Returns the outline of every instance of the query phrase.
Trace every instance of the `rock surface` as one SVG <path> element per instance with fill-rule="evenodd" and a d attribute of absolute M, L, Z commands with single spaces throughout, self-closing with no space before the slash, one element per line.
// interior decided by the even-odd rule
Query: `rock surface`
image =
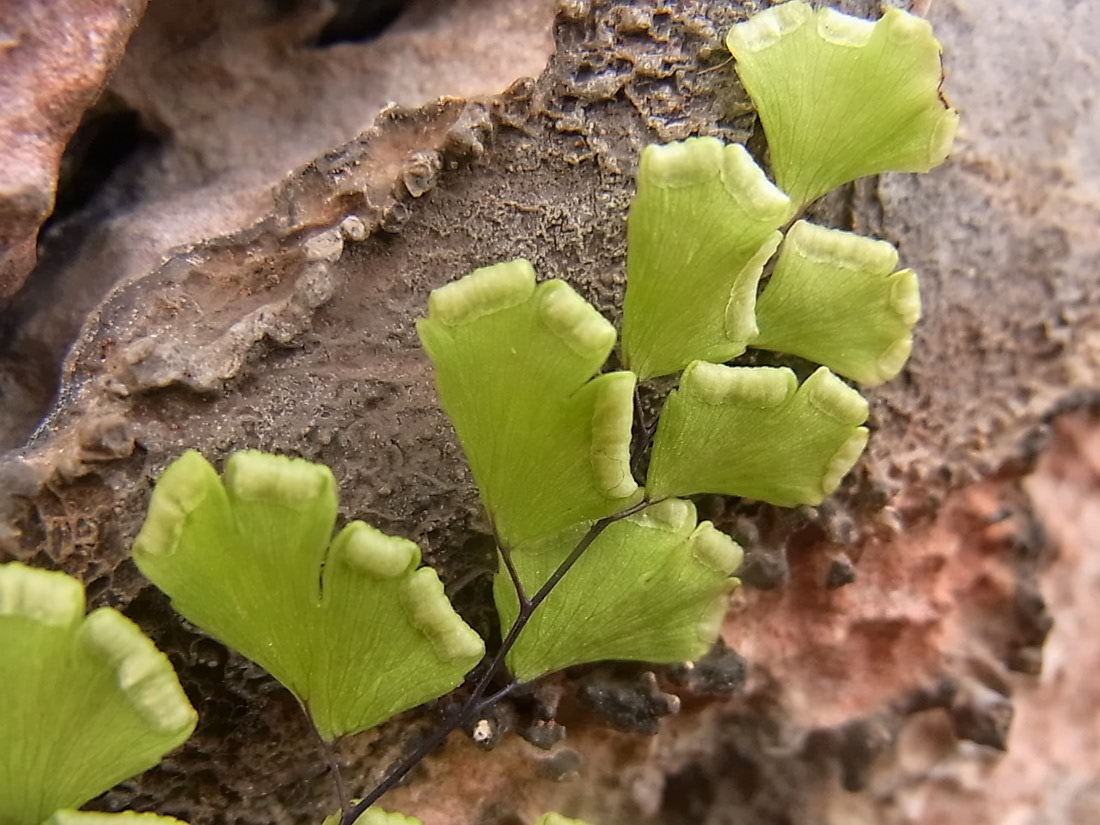
<path fill-rule="evenodd" d="M 41 240 L 35 279 L 0 319 L 0 449 L 20 446 L 52 401 L 60 380 L 59 365 L 88 317 L 113 285 L 148 274 L 179 250 L 258 223 L 272 211 L 277 187 L 290 171 L 357 136 L 390 100 L 413 107 L 446 95 L 495 94 L 521 76 L 540 72 L 552 47 L 549 1 L 471 0 L 442 4 L 419 0 L 378 38 L 359 32 L 367 42 L 320 43 L 335 10 L 327 0 L 284 4 L 262 0 L 205 2 L 183 6 L 170 0 L 154 0 L 105 96 L 75 142 L 110 148 L 110 159 L 86 158 L 90 173 L 72 177 L 67 214 L 55 217 Z"/>
<path fill-rule="evenodd" d="M 720 38 L 748 4 L 483 0 L 433 14 L 426 2 L 370 43 L 315 46 L 331 11 L 325 4 L 208 3 L 205 14 L 154 1 L 109 92 L 163 136 L 141 147 L 86 203 L 48 233 L 32 287 L 7 313 L 6 398 L 21 399 L 22 417 L 8 412 L 7 445 L 21 445 L 53 389 L 49 372 L 75 337 L 60 373 L 58 396 L 37 435 L 0 460 L 1 554 L 80 574 L 94 602 L 123 606 L 172 656 L 202 717 L 196 738 L 159 768 L 101 799 L 207 822 L 309 822 L 336 799 L 293 699 L 252 666 L 181 624 L 126 559 L 156 474 L 186 446 L 217 460 L 244 446 L 291 453 L 330 463 L 340 484 L 343 512 L 419 542 L 475 628 L 489 632 L 487 530 L 452 433 L 438 408 L 413 328 L 431 289 L 485 263 L 525 255 L 543 277 L 564 277 L 614 319 L 623 283 L 624 222 L 638 150 L 648 142 L 709 133 L 760 148 L 752 111 L 724 60 Z M 818 509 L 790 512 L 717 500 L 702 502 L 708 516 L 752 541 L 747 582 L 723 634 L 738 656 L 721 652 L 695 669 L 603 668 L 564 677 L 551 686 L 556 699 L 520 697 L 495 722 L 548 745 L 569 734 L 548 752 L 507 733 L 489 755 L 458 736 L 387 802 L 434 825 L 529 822 L 549 806 L 602 823 L 968 822 L 1005 787 L 1022 822 L 1058 822 L 1094 795 L 1100 764 L 1085 732 L 1057 757 L 1076 766 L 1051 784 L 1023 758 L 1073 726 L 1043 700 L 1064 701 L 1093 720 L 1099 698 L 1065 635 L 1043 656 L 1053 611 L 1062 628 L 1091 620 L 1073 567 L 1093 511 L 1061 502 L 1082 501 L 1096 488 L 1096 473 L 1067 454 L 1096 450 L 1080 418 L 1044 457 L 1054 416 L 1097 399 L 1100 382 L 1098 124 L 1100 13 L 1088 4 L 1057 0 L 1010 9 L 992 0 L 940 1 L 929 10 L 947 50 L 948 90 L 966 125 L 953 160 L 932 175 L 867 181 L 824 202 L 816 219 L 890 239 L 922 278 L 925 312 L 911 363 L 900 379 L 870 394 L 875 432 L 868 455 L 837 497 Z M 341 744 L 340 757 L 360 788 L 431 721 L 430 709 Z M 486 94 L 541 71 L 499 96 L 451 98 L 412 109 L 437 93 Z M 356 70 L 369 64 L 378 85 L 359 87 Z M 844 9 L 870 15 L 876 3 L 851 0 Z M 410 105 L 375 113 L 392 96 Z"/>
<path fill-rule="evenodd" d="M 12 0 L 0 8 L 0 138 L 4 161 L 0 166 L 0 307 L 4 306 L 22 285 L 36 263 L 36 242 L 40 226 L 53 210 L 62 154 L 86 111 L 97 98 L 112 70 L 119 64 L 129 38 L 141 18 L 148 0 L 64 0 L 46 5 L 35 0 Z"/>

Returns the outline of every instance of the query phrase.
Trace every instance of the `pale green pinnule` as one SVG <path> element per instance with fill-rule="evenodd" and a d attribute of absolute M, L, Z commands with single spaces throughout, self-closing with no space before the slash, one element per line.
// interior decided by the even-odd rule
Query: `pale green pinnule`
<path fill-rule="evenodd" d="M 319 502 L 336 502 L 336 482 L 331 470 L 325 465 L 298 460 L 272 462 L 267 455 L 258 451 L 247 450 L 235 454 L 225 466 L 224 487 L 231 498 L 239 503 L 258 503 L 264 506 L 276 505 L 292 510 L 309 511 Z"/>
<path fill-rule="evenodd" d="M 726 574 L 739 568 L 743 560 L 743 552 L 742 547 L 726 534 L 718 530 L 709 522 L 704 522 L 692 533 L 691 548 L 693 558 L 717 573 Z M 719 636 L 729 605 L 728 592 L 720 592 L 711 596 L 709 601 L 702 599 L 703 609 L 697 628 L 699 640 L 708 650 Z"/>
<path fill-rule="evenodd" d="M 532 616 L 507 657 L 507 665 L 520 682 L 573 665 L 605 660 L 668 662 L 694 660 L 705 653 L 717 638 L 729 593 L 738 583 L 730 577 L 742 561 L 741 547 L 706 521 L 698 525 L 693 503 L 671 498 L 606 528 Z M 555 535 L 520 546 L 513 551 L 514 565 L 527 592 L 536 593 L 582 538 L 589 525 L 582 522 Z M 507 634 L 518 614 L 518 602 L 510 577 L 502 568 L 493 582 L 502 633 Z"/>
<path fill-rule="evenodd" d="M 616 337 L 615 328 L 571 288 L 562 281 L 549 281 L 539 292 L 539 318 L 559 339 L 579 356 L 584 357 L 592 353 L 601 353 L 605 359 L 614 345 Z"/>
<path fill-rule="evenodd" d="M 355 825 L 422 825 L 421 821 L 417 818 L 394 812 L 388 812 L 372 807 L 362 814 L 356 821 Z"/>
<path fill-rule="evenodd" d="M 917 275 L 911 270 L 902 270 L 892 284 L 889 299 L 890 307 L 903 322 L 911 327 L 917 323 L 921 316 L 921 300 Z M 906 277 L 901 277 L 902 273 Z"/>
<path fill-rule="evenodd" d="M 866 446 L 870 434 L 866 428 L 858 427 L 837 450 L 828 462 L 822 480 L 822 488 L 829 494 L 837 488 L 844 477 L 856 463 Z"/>
<path fill-rule="evenodd" d="M 694 503 L 689 500 L 670 498 L 652 504 L 631 518 L 640 526 L 688 536 L 697 526 L 697 513 Z"/>
<path fill-rule="evenodd" d="M 696 626 L 696 631 L 701 644 L 700 649 L 707 650 L 711 649 L 720 635 L 730 604 L 729 593 L 721 593 L 708 600 L 702 600 L 701 610 Z M 735 586 L 739 584 L 739 580 L 735 580 Z M 699 659 L 699 655 L 693 658 Z"/>
<path fill-rule="evenodd" d="M 0 567 L 0 617 L 18 617 L 43 625 L 65 628 L 77 621 L 85 613 L 84 589 L 79 581 L 64 573 L 40 570 L 32 571 L 20 563 L 11 563 Z"/>
<path fill-rule="evenodd" d="M 742 146 L 705 136 L 671 144 L 647 146 L 642 154 L 638 174 L 638 191 L 629 211 L 627 235 L 627 288 L 624 301 L 623 362 L 642 379 L 677 371 L 694 359 L 723 362 L 740 354 L 757 331 L 754 310 L 758 282 L 764 265 L 781 242 L 778 230 L 791 211 L 787 197 L 772 185 Z"/>
<path fill-rule="evenodd" d="M 869 413 L 868 403 L 861 395 L 825 368 L 819 368 L 802 386 L 802 393 L 806 402 L 823 416 L 845 426 L 858 426 L 864 423 Z"/>
<path fill-rule="evenodd" d="M 92 657 L 101 659 L 115 670 L 117 683 L 149 728 L 172 738 L 181 730 L 193 728 L 196 717 L 169 661 L 131 620 L 111 608 L 99 608 L 88 615 L 77 633 L 78 644 L 84 646 Z"/>
<path fill-rule="evenodd" d="M 592 414 L 592 438 L 591 459 L 598 489 L 608 496 L 614 498 L 623 498 L 631 495 L 638 489 L 630 470 L 630 449 L 635 379 L 632 373 L 615 373 L 613 379 L 603 381 L 595 397 Z"/>
<path fill-rule="evenodd" d="M 476 633 L 458 618 L 445 594 L 443 583 L 432 568 L 422 568 L 411 575 L 406 582 L 403 597 L 409 620 L 432 644 L 439 659 L 443 661 L 466 660 L 480 657 L 484 652 L 484 643 Z"/>
<path fill-rule="evenodd" d="M 898 258 L 896 250 L 888 243 L 799 221 L 791 229 L 785 239 L 774 271 L 756 306 L 760 332 L 752 343 L 754 347 L 797 355 L 824 365 L 850 379 L 869 385 L 878 385 L 898 375 L 912 348 L 912 329 L 920 315 L 920 296 L 916 275 L 910 270 L 894 271 Z"/>
<path fill-rule="evenodd" d="M 355 821 L 354 825 L 423 825 L 420 819 L 394 812 L 387 812 L 373 805 L 359 816 Z M 340 811 L 325 818 L 323 825 L 338 825 L 342 816 Z"/>
<path fill-rule="evenodd" d="M 41 825 L 186 825 L 188 824 L 173 817 L 154 814 L 126 811 L 115 813 L 107 813 L 70 810 L 58 810 Z"/>
<path fill-rule="evenodd" d="M 552 281 L 530 288 L 534 276 L 529 263 L 519 259 L 478 270 L 432 294 L 446 294 L 429 302 L 429 316 L 418 323 L 418 334 L 435 368 L 435 379 L 441 403 L 453 423 L 495 531 L 510 546 L 551 534 L 576 522 L 604 517 L 639 501 L 641 494 L 629 470 L 634 375 L 626 371 L 595 376 L 614 347 L 615 329 L 564 282 Z M 445 321 L 435 315 L 441 305 L 462 305 L 462 312 L 448 312 Z"/>
<path fill-rule="evenodd" d="M 716 528 L 709 522 L 702 522 L 693 533 L 691 539 L 691 551 L 694 559 L 714 570 L 726 575 L 740 566 L 743 554 L 741 547 L 727 535 Z"/>
<path fill-rule="evenodd" d="M 6 825 L 38 825 L 59 809 L 76 808 L 118 783 L 149 768 L 190 736 L 197 718 L 169 662 L 130 620 L 111 608 L 100 608 L 85 618 L 83 587 L 65 574 L 38 570 L 14 562 L 0 566 L 0 801 L 0 821 Z"/>
<path fill-rule="evenodd" d="M 353 522 L 340 535 L 342 551 L 336 555 L 361 571 L 377 578 L 388 579 L 397 578 L 413 571 L 420 565 L 420 548 L 413 542 L 403 538 L 388 535 L 363 522 Z"/>
<path fill-rule="evenodd" d="M 694 400 L 710 405 L 721 405 L 733 402 L 742 407 L 765 410 L 782 406 L 794 395 L 799 385 L 790 369 L 769 367 L 731 371 L 721 366 L 699 361 L 692 369 L 692 381 L 681 384 Z"/>
<path fill-rule="evenodd" d="M 429 317 L 436 321 L 451 326 L 472 322 L 483 316 L 490 315 L 523 303 L 529 299 L 535 290 L 535 271 L 529 262 L 522 258 L 508 262 L 485 267 L 473 271 L 463 278 L 432 291 L 428 299 Z"/>
<path fill-rule="evenodd" d="M 225 495 L 215 472 L 197 451 L 188 450 L 169 466 L 161 476 L 161 483 L 151 498 L 144 524 L 135 541 L 135 549 L 140 547 L 145 554 L 162 553 L 169 554 L 175 552 L 190 515 L 201 507 L 211 493 Z"/>
<path fill-rule="evenodd" d="M 838 186 L 862 176 L 889 171 L 926 172 L 947 158 L 957 129 L 959 114 L 944 103 L 939 90 L 942 79 L 941 50 L 927 21 L 896 8 L 888 8 L 876 24 L 826 8 L 815 11 L 803 0 L 792 0 L 765 10 L 731 29 L 726 42 L 736 61 L 736 70 L 755 105 L 767 136 L 772 168 L 778 186 L 792 198 L 791 216 L 806 204 Z"/>
<path fill-rule="evenodd" d="M 332 471 L 306 461 L 250 451 L 232 456 L 227 463 L 224 486 L 214 469 L 197 453 L 187 453 L 163 473 L 154 492 L 148 518 L 134 546 L 134 561 L 146 576 L 171 597 L 173 606 L 188 620 L 267 669 L 300 699 L 325 741 L 378 724 L 391 716 L 453 690 L 484 653 L 483 643 L 452 609 L 434 572 L 419 565 L 420 549 L 407 539 L 389 536 L 361 522 L 351 522 L 333 539 L 337 502 Z M 187 499 L 189 508 L 174 506 Z"/>
<path fill-rule="evenodd" d="M 567 818 L 557 813 L 552 812 L 544 814 L 537 822 L 536 825 L 589 825 L 580 819 Z"/>
<path fill-rule="evenodd" d="M 211 465 L 198 452 L 188 451 L 162 473 L 153 492 L 148 514 L 131 552 L 141 572 L 172 598 L 173 606 L 187 619 L 268 670 L 301 699 L 309 692 L 307 673 L 313 656 L 301 635 L 306 632 L 300 618 L 312 612 L 320 596 L 320 570 L 331 540 L 337 512 L 336 484 L 328 468 L 299 459 L 276 457 L 256 451 L 236 452 L 225 464 L 225 484 Z M 172 546 L 159 546 L 157 541 L 172 537 Z M 295 640 L 294 644 L 275 644 L 274 639 Z M 189 502 L 184 508 L 175 505 L 184 499 Z"/>
<path fill-rule="evenodd" d="M 678 389 L 670 394 L 659 419 L 647 481 L 646 495 L 652 498 L 703 493 L 733 495 L 781 505 L 817 504 L 836 489 L 844 475 L 853 467 L 867 441 L 867 430 L 861 426 L 868 415 L 867 401 L 823 366 L 798 387 L 793 372 L 785 368 L 729 367 L 696 362 L 685 370 Z"/>

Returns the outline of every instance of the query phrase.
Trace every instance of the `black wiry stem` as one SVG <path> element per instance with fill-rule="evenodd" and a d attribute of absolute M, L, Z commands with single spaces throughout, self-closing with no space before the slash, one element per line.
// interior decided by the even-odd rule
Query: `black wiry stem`
<path fill-rule="evenodd" d="M 313 722 L 307 708 L 301 705 L 311 728 L 317 739 L 326 764 L 335 784 L 341 812 L 346 815 L 351 806 L 351 799 L 348 788 L 338 763 L 332 743 L 325 740 Z"/>
<path fill-rule="evenodd" d="M 351 825 L 372 805 L 393 788 L 417 765 L 448 737 L 450 733 L 467 722 L 476 711 L 480 712 L 492 702 L 483 700 L 486 690 L 503 666 L 505 659 L 536 610 L 597 538 L 611 525 L 643 510 L 657 502 L 642 501 L 622 511 L 594 522 L 569 555 L 558 567 L 534 596 L 524 602 L 521 598 L 519 611 L 515 621 L 469 696 L 458 711 L 436 729 L 411 752 L 390 769 L 378 785 L 357 803 L 344 810 L 339 825 Z M 519 685 L 511 683 L 489 699 L 494 700 L 504 697 Z M 513 581 L 518 583 L 518 575 Z"/>
<path fill-rule="evenodd" d="M 506 545 L 499 537 L 494 528 L 494 534 L 496 542 L 496 546 L 511 580 L 521 609 L 526 606 L 530 605 L 530 600 L 527 595 L 525 588 L 520 578 L 514 563 L 511 548 Z"/>
<path fill-rule="evenodd" d="M 487 710 L 497 703 L 528 683 L 512 681 L 496 692 L 482 699 L 475 707 L 470 716 L 471 719 L 479 717 Z"/>

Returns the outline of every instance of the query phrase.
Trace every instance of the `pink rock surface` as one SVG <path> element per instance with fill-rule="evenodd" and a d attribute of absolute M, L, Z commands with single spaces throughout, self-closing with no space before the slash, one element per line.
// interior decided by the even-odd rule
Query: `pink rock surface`
<path fill-rule="evenodd" d="M 62 153 L 86 109 L 94 102 L 114 67 L 119 63 L 127 42 L 145 10 L 147 0 L 58 0 L 46 4 L 37 0 L 9 0 L 0 6 L 0 146 L 4 147 L 4 161 L 0 165 L 0 306 L 19 290 L 36 262 L 36 241 L 39 228 L 52 211 Z"/>

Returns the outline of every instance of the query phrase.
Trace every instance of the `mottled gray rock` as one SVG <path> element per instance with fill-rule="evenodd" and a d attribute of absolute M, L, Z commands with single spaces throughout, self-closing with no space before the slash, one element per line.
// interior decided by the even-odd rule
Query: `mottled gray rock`
<path fill-rule="evenodd" d="M 201 822 L 307 822 L 333 803 L 333 792 L 292 699 L 257 670 L 181 623 L 126 559 L 155 475 L 187 446 L 217 461 L 243 446 L 291 453 L 331 464 L 340 484 L 343 512 L 419 542 L 475 628 L 489 633 L 488 580 L 492 559 L 473 487 L 434 392 L 413 328 L 431 289 L 492 261 L 527 256 L 542 276 L 567 278 L 610 317 L 617 317 L 623 281 L 624 223 L 638 151 L 648 142 L 708 133 L 762 148 L 746 98 L 723 61 L 721 34 L 745 13 L 742 3 L 564 1 L 555 22 L 557 50 L 538 80 L 518 82 L 499 97 L 447 100 L 418 110 L 389 108 L 365 134 L 318 157 L 225 224 L 215 239 L 207 226 L 162 263 L 152 253 L 76 315 L 83 327 L 62 369 L 59 398 L 36 437 L 0 465 L 0 477 L 18 480 L 4 504 L 3 553 L 75 572 L 89 582 L 93 602 L 122 605 L 171 653 L 203 718 L 196 736 L 179 754 L 103 803 L 148 805 Z M 987 0 L 939 2 L 930 9 L 948 51 L 947 93 L 962 111 L 964 128 L 954 159 L 932 175 L 867 181 L 822 203 L 816 219 L 888 238 L 921 276 L 926 309 L 910 365 L 898 380 L 870 393 L 875 430 L 868 455 L 834 501 L 793 513 L 712 498 L 701 503 L 708 516 L 734 531 L 748 528 L 788 573 L 773 590 L 745 590 L 724 635 L 747 664 L 747 682 L 734 697 L 720 699 L 675 687 L 682 673 L 658 673 L 638 696 L 677 696 L 679 710 L 656 739 L 607 731 L 597 712 L 579 706 L 585 674 L 566 678 L 556 720 L 537 720 L 517 701 L 517 727 L 553 721 L 569 727 L 569 771 L 548 771 L 543 755 L 508 735 L 489 755 L 457 740 L 391 802 L 432 824 L 530 821 L 548 805 L 604 823 L 908 822 L 890 793 L 931 769 L 913 755 L 914 742 L 941 742 L 943 754 L 963 759 L 1001 741 L 1015 682 L 1038 669 L 1049 620 L 1037 583 L 1046 552 L 1041 525 L 1017 482 L 1040 453 L 1049 416 L 1095 398 L 1098 384 L 1096 117 L 1100 74 L 1093 51 L 1100 16 L 1092 5 L 1063 0 L 1012 8 Z M 359 788 L 427 722 L 423 713 L 343 744 L 341 754 Z M 857 579 L 841 589 L 826 588 L 827 566 L 843 551 Z M 72 247 L 58 266 L 79 267 L 84 252 Z M 852 0 L 844 8 L 868 14 L 875 4 Z M 214 152 L 195 135 L 195 153 Z"/>

